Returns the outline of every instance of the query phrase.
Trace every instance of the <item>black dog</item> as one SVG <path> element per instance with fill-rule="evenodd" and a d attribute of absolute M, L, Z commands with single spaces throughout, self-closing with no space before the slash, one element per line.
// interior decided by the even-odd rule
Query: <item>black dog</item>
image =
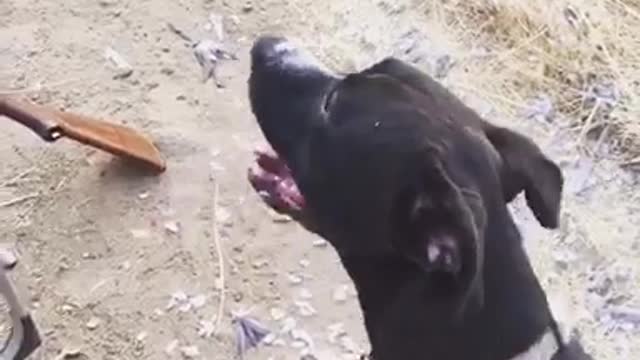
<path fill-rule="evenodd" d="M 250 181 L 272 207 L 291 215 L 310 230 L 324 236 L 336 249 L 344 266 L 356 286 L 375 360 L 472 360 L 542 359 L 567 360 L 590 359 L 577 341 L 563 342 L 543 291 L 529 263 L 507 205 L 521 190 L 542 227 L 557 228 L 563 179 L 560 169 L 527 137 L 486 122 L 433 79 L 397 59 L 387 59 L 361 72 L 338 77 L 324 70 L 283 38 L 261 37 L 252 47 L 252 71 L 249 83 L 252 109 L 266 138 L 277 154 L 259 153 L 257 170 L 250 171 Z"/>

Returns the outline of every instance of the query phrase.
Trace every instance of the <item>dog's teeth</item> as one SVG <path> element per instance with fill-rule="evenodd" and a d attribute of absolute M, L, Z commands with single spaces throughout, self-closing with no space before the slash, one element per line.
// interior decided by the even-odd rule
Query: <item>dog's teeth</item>
<path fill-rule="evenodd" d="M 427 251 L 428 259 L 431 263 L 436 262 L 441 252 L 438 246 L 433 244 L 429 244 L 427 248 Z"/>

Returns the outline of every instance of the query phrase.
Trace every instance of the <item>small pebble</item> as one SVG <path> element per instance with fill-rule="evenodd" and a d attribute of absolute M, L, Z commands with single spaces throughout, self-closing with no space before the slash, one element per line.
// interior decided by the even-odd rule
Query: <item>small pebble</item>
<path fill-rule="evenodd" d="M 169 310 L 173 308 L 177 305 L 181 305 L 187 302 L 188 298 L 188 297 L 183 291 L 179 290 L 170 295 L 172 296 L 171 297 L 166 307 L 166 310 Z"/>
<path fill-rule="evenodd" d="M 149 192 L 143 192 L 139 194 L 138 193 L 138 197 L 140 200 L 144 200 L 148 198 L 149 198 L 150 194 Z"/>
<path fill-rule="evenodd" d="M 261 259 L 259 260 L 253 261 L 252 264 L 251 264 L 254 269 L 259 269 L 265 267 L 267 264 L 268 266 L 268 261 L 263 259 Z"/>
<path fill-rule="evenodd" d="M 273 211 L 269 214 L 271 214 L 272 221 L 277 224 L 284 224 L 293 222 L 293 219 L 289 216 L 285 214 L 278 213 L 274 211 Z"/>
<path fill-rule="evenodd" d="M 152 238 L 151 237 L 151 232 L 147 229 L 133 229 L 130 231 L 133 238 L 137 240 L 146 239 Z"/>
<path fill-rule="evenodd" d="M 362 353 L 362 351 L 356 343 L 350 337 L 346 336 L 342 336 L 341 338 L 340 336 L 340 344 L 344 351 L 354 354 L 358 354 Z"/>
<path fill-rule="evenodd" d="M 299 340 L 295 340 L 291 342 L 290 346 L 295 349 L 302 349 L 308 346 L 307 345 L 304 341 Z"/>
<path fill-rule="evenodd" d="M 302 284 L 303 280 L 304 279 L 300 276 L 293 274 L 288 274 L 288 279 L 289 283 L 293 285 L 297 285 Z"/>
<path fill-rule="evenodd" d="M 299 263 L 301 267 L 306 268 L 310 266 L 310 261 L 307 259 L 301 259 Z"/>
<path fill-rule="evenodd" d="M 305 345 L 302 347 L 313 347 L 314 344 L 312 339 L 310 335 L 306 331 L 299 329 L 292 329 L 290 333 L 293 340 L 302 342 Z"/>
<path fill-rule="evenodd" d="M 270 314 L 273 320 L 278 321 L 279 321 L 285 318 L 286 314 L 287 313 L 283 310 L 275 307 L 270 309 Z"/>
<path fill-rule="evenodd" d="M 101 320 L 100 319 L 96 317 L 92 317 L 86 324 L 87 329 L 92 330 L 93 330 L 97 329 L 101 322 Z"/>
<path fill-rule="evenodd" d="M 124 270 L 129 270 L 131 268 L 131 264 L 130 261 L 125 261 L 121 264 L 121 268 Z"/>
<path fill-rule="evenodd" d="M 142 342 L 147 338 L 148 334 L 146 331 L 142 331 L 136 336 L 136 340 L 140 342 Z"/>
<path fill-rule="evenodd" d="M 206 296 L 202 294 L 201 294 L 190 298 L 189 302 L 194 309 L 198 309 L 204 306 L 206 302 Z"/>
<path fill-rule="evenodd" d="M 333 295 L 333 300 L 338 303 L 342 303 L 346 301 L 347 299 L 349 289 L 348 285 L 342 285 L 339 286 L 334 290 Z"/>
<path fill-rule="evenodd" d="M 223 279 L 219 277 L 214 280 L 214 285 L 217 290 L 221 290 L 222 289 L 224 285 L 222 280 Z"/>
<path fill-rule="evenodd" d="M 194 345 L 190 346 L 185 346 L 180 349 L 180 351 L 183 356 L 184 357 L 188 359 L 192 359 L 200 355 L 200 353 L 198 347 Z"/>
<path fill-rule="evenodd" d="M 284 334 L 284 333 L 288 333 L 294 329 L 297 325 L 297 324 L 296 320 L 292 317 L 288 317 L 283 320 L 282 325 L 280 332 Z"/>
<path fill-rule="evenodd" d="M 198 331 L 198 336 L 202 337 L 203 338 L 208 338 L 212 336 L 215 330 L 215 326 L 214 322 L 205 320 L 201 320 L 199 326 L 200 324 Z"/>
<path fill-rule="evenodd" d="M 180 230 L 180 225 L 178 222 L 174 221 L 169 221 L 164 224 L 164 226 L 165 230 L 169 233 L 176 235 L 179 234 Z"/>
<path fill-rule="evenodd" d="M 313 241 L 312 244 L 314 247 L 321 248 L 327 247 L 328 243 L 326 240 L 321 239 L 317 239 Z"/>
<path fill-rule="evenodd" d="M 283 339 L 275 339 L 272 344 L 272 346 L 277 347 L 283 347 L 287 344 L 286 343 Z"/>
<path fill-rule="evenodd" d="M 269 346 L 273 346 L 277 338 L 276 334 L 272 333 L 270 333 L 266 335 L 262 341 L 262 343 Z"/>
<path fill-rule="evenodd" d="M 230 211 L 223 207 L 219 207 L 216 209 L 216 213 L 215 215 L 216 219 L 219 223 L 227 225 L 227 224 L 231 224 L 232 220 L 232 216 L 230 212 Z"/>
<path fill-rule="evenodd" d="M 298 294 L 299 298 L 305 300 L 309 300 L 313 298 L 313 295 L 309 289 L 303 288 L 299 290 Z"/>
<path fill-rule="evenodd" d="M 295 302 L 294 303 L 296 307 L 297 307 L 300 314 L 301 315 L 305 317 L 309 317 L 314 315 L 318 312 L 316 310 L 309 302 L 305 301 L 297 301 Z"/>
<path fill-rule="evenodd" d="M 81 351 L 79 347 L 72 347 L 68 348 L 64 348 L 61 352 L 55 359 L 57 360 L 78 359 L 82 358 L 84 355 Z"/>
<path fill-rule="evenodd" d="M 343 323 L 335 323 L 333 324 L 328 326 L 327 331 L 328 329 L 328 337 L 329 343 L 333 344 L 337 344 L 339 338 L 347 334 Z"/>
<path fill-rule="evenodd" d="M 165 353 L 169 355 L 172 355 L 179 344 L 179 340 L 175 339 L 170 342 L 169 342 L 165 348 Z"/>
<path fill-rule="evenodd" d="M 173 75 L 175 71 L 173 69 L 165 67 L 161 69 L 161 73 L 168 76 Z"/>

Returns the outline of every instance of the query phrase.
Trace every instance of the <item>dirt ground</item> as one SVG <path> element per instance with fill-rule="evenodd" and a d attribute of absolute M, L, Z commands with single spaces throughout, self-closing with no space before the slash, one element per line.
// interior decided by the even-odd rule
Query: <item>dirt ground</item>
<path fill-rule="evenodd" d="M 250 359 L 297 359 L 311 336 L 319 359 L 338 359 L 368 349 L 360 313 L 350 284 L 333 251 L 295 225 L 269 213 L 249 187 L 244 175 L 252 159 L 251 149 L 262 140 L 249 110 L 246 85 L 249 69 L 248 47 L 257 34 L 275 32 L 293 37 L 337 70 L 351 71 L 392 54 L 413 61 L 431 73 L 437 72 L 442 53 L 456 58 L 465 43 L 432 29 L 410 0 L 386 0 L 357 5 L 335 0 L 326 1 L 130 0 L 3 0 L 0 4 L 0 92 L 20 93 L 37 101 L 121 121 L 151 135 L 168 159 L 168 172 L 158 177 L 144 176 L 106 155 L 66 140 L 49 146 L 16 124 L 3 120 L 0 142 L 0 242 L 17 250 L 21 262 L 16 275 L 46 340 L 34 358 L 141 359 L 231 359 L 235 351 L 230 311 L 247 311 L 277 333 L 286 326 L 295 328 L 248 355 Z M 513 208 L 537 269 L 550 297 L 564 299 L 565 307 L 556 312 L 572 321 L 597 359 L 631 359 L 640 357 L 639 325 L 624 321 L 631 309 L 640 307 L 637 288 L 640 283 L 640 217 L 636 175 L 622 171 L 605 157 L 591 158 L 580 155 L 571 134 L 561 127 L 502 116 L 499 108 L 464 90 L 460 80 L 473 81 L 463 64 L 451 68 L 443 81 L 491 121 L 510 125 L 533 136 L 564 169 L 567 183 L 561 230 L 543 231 L 519 202 Z M 202 83 L 201 71 L 188 45 L 167 28 L 168 21 L 196 39 L 213 38 L 209 14 L 223 15 L 227 46 L 238 54 L 239 60 L 223 62 L 219 70 L 225 89 L 216 89 L 212 82 Z M 133 73 L 125 77 L 104 57 L 107 46 L 118 52 L 132 65 Z M 221 278 L 215 242 L 217 233 L 224 253 L 224 282 Z M 224 311 L 215 334 L 207 334 L 216 319 L 224 285 Z M 449 47 L 457 41 L 458 51 Z"/>

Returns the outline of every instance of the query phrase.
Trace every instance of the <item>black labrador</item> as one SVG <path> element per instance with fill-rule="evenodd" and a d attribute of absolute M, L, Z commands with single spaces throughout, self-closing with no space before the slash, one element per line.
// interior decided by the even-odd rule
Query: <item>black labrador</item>
<path fill-rule="evenodd" d="M 259 126 L 275 152 L 258 152 L 258 165 L 250 170 L 249 180 L 270 206 L 297 219 L 303 226 L 327 239 L 339 254 L 342 264 L 356 285 L 374 360 L 505 360 L 509 359 L 570 360 L 590 359 L 577 340 L 564 341 L 548 305 L 546 296 L 532 269 L 507 204 L 522 191 L 539 224 L 547 228 L 557 228 L 564 177 L 557 165 L 547 158 L 530 139 L 511 130 L 489 124 L 432 78 L 400 60 L 389 58 L 361 72 L 339 77 L 324 69 L 318 62 L 283 38 L 264 36 L 256 41 L 251 51 L 250 102 Z"/>

